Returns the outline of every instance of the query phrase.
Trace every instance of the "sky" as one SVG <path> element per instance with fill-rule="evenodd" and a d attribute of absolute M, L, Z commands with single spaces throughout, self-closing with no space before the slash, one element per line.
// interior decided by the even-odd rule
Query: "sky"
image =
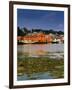
<path fill-rule="evenodd" d="M 17 9 L 17 26 L 19 26 L 21 28 L 25 27 L 30 30 L 33 29 L 42 29 L 47 30 L 52 29 L 56 31 L 64 31 L 64 11 L 57 11 L 43 10 L 39 10 L 25 9 Z"/>

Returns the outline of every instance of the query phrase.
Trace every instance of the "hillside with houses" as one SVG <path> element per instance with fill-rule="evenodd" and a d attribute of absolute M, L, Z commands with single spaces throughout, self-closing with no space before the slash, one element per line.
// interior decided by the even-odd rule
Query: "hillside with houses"
<path fill-rule="evenodd" d="M 50 29 L 50 30 L 36 29 L 29 30 L 26 28 L 25 27 L 21 29 L 18 27 L 17 30 L 17 40 L 18 44 L 30 44 L 28 43 L 33 44 L 39 44 L 52 43 L 64 43 L 64 32 L 62 31 L 57 31 Z"/>

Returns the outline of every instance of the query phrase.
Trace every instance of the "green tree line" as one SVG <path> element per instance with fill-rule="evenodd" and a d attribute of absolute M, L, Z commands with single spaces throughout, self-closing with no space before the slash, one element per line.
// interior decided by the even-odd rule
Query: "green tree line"
<path fill-rule="evenodd" d="M 29 30 L 25 27 L 23 28 L 17 27 L 17 35 L 20 36 L 24 36 L 29 33 L 34 33 L 34 32 L 38 33 L 41 32 L 45 34 L 51 34 L 49 33 L 55 34 L 64 35 L 64 32 L 60 30 L 61 31 L 56 31 L 52 29 L 47 30 L 39 29 L 35 29 Z"/>

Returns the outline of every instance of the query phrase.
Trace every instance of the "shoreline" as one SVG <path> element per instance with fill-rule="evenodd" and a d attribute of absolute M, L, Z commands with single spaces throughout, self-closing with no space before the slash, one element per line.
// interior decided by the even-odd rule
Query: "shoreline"
<path fill-rule="evenodd" d="M 63 44 L 65 43 L 53 42 L 40 42 L 30 43 L 18 42 L 17 41 L 17 45 L 21 45 L 28 44 Z"/>

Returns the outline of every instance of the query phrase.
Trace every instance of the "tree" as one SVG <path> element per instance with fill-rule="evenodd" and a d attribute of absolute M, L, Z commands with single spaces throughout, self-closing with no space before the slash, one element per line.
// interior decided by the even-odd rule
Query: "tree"
<path fill-rule="evenodd" d="M 21 27 L 17 27 L 17 36 L 24 36 L 24 32 L 19 28 Z"/>

